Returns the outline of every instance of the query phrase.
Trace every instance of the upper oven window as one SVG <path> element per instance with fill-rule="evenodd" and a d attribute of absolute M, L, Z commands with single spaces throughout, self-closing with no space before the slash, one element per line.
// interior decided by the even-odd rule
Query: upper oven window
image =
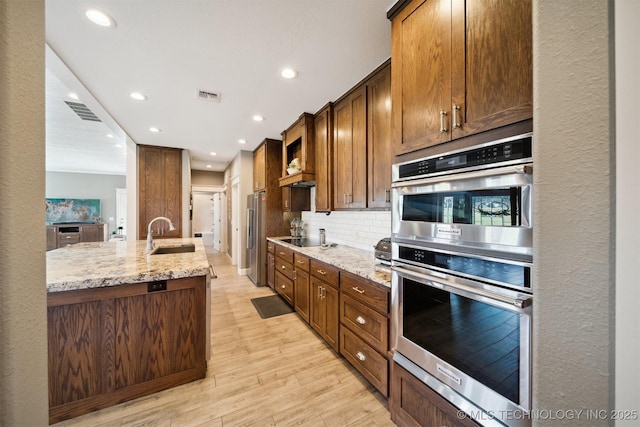
<path fill-rule="evenodd" d="M 452 224 L 467 224 L 485 226 L 517 227 L 522 225 L 521 216 L 522 195 L 520 187 L 512 187 L 482 190 L 443 192 L 416 194 L 405 194 L 402 198 L 401 220 L 406 221 L 433 222 Z"/>

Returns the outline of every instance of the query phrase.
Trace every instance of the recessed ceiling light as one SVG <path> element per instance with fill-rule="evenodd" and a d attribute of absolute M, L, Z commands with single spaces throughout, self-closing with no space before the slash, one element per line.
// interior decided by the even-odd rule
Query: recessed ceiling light
<path fill-rule="evenodd" d="M 246 144 L 247 141 L 243 139 L 239 139 L 238 142 L 238 143 L 242 144 Z"/>
<path fill-rule="evenodd" d="M 281 75 L 283 78 L 290 79 L 295 78 L 297 75 L 297 71 L 291 68 L 285 68 L 281 70 Z"/>
<path fill-rule="evenodd" d="M 76 100 L 79 100 L 79 97 L 76 93 L 72 92 L 68 94 L 69 98 Z"/>
<path fill-rule="evenodd" d="M 259 122 L 264 121 L 264 117 L 260 115 L 254 115 L 253 118 L 254 121 Z"/>
<path fill-rule="evenodd" d="M 208 164 L 205 166 L 208 168 L 212 168 L 212 165 Z"/>
<path fill-rule="evenodd" d="M 160 129 L 156 127 L 150 127 L 149 130 L 150 132 L 157 133 L 161 132 L 161 129 Z"/>
<path fill-rule="evenodd" d="M 107 134 L 106 136 L 109 138 L 114 138 L 114 135 L 112 134 Z"/>
<path fill-rule="evenodd" d="M 148 99 L 147 96 L 139 92 L 132 92 L 130 95 L 130 97 L 136 100 L 143 101 Z"/>
<path fill-rule="evenodd" d="M 215 156 L 218 154 L 215 152 L 210 152 L 210 155 Z"/>
<path fill-rule="evenodd" d="M 103 12 L 95 9 L 88 9 L 85 14 L 87 18 L 97 25 L 104 27 L 115 27 L 115 21 L 110 16 Z"/>

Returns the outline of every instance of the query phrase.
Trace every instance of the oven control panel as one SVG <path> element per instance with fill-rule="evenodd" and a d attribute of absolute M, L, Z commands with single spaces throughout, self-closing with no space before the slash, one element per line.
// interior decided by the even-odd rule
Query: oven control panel
<path fill-rule="evenodd" d="M 515 160 L 528 159 L 532 157 L 532 138 L 530 134 L 526 136 L 521 136 L 516 139 L 510 139 L 506 141 L 499 142 L 470 149 L 438 156 L 429 157 L 397 165 L 398 170 L 397 175 L 394 179 L 403 179 L 421 177 L 442 172 L 492 165 Z"/>
<path fill-rule="evenodd" d="M 398 259 L 429 268 L 433 268 L 437 270 L 460 275 L 478 280 L 510 287 L 514 287 L 531 293 L 531 266 L 523 263 L 511 263 L 500 260 L 489 259 L 459 254 L 446 253 L 425 249 L 398 245 Z"/>

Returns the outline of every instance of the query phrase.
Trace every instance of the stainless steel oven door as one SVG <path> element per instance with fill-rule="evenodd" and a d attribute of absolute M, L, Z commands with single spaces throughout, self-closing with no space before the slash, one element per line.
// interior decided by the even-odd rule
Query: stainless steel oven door
<path fill-rule="evenodd" d="M 471 280 L 395 262 L 392 269 L 392 341 L 395 352 L 403 356 L 439 382 L 493 416 L 513 414 L 527 414 L 531 407 L 531 334 L 532 296 L 507 289 L 478 289 Z M 530 425 L 522 420 L 500 420 L 507 425 Z M 447 399 L 447 393 L 441 393 Z"/>
<path fill-rule="evenodd" d="M 532 215 L 533 181 L 531 164 L 524 164 L 408 181 L 397 182 L 392 184 L 392 237 L 394 241 L 421 242 L 440 248 L 454 247 L 462 251 L 487 254 L 525 261 L 532 261 Z"/>

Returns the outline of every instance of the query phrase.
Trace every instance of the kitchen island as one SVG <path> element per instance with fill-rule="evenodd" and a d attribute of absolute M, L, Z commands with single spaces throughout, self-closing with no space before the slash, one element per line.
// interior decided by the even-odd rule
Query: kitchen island
<path fill-rule="evenodd" d="M 53 423 L 202 378 L 206 372 L 209 315 L 208 298 L 210 269 L 201 239 L 165 239 L 155 243 L 169 253 L 155 254 L 146 251 L 146 241 L 121 241 L 78 244 L 47 252 L 47 295 L 49 394 L 49 422 Z"/>

